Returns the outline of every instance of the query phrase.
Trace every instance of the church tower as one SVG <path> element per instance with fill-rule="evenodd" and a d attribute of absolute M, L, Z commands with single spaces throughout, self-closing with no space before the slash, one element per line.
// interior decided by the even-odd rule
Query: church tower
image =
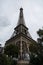
<path fill-rule="evenodd" d="M 29 32 L 27 27 L 26 26 L 23 13 L 23 8 L 20 8 L 19 20 L 18 21 L 17 25 L 14 29 L 14 32 L 10 39 L 6 41 L 5 46 L 10 44 L 14 44 L 18 46 L 19 48 L 18 60 L 24 60 L 28 61 L 29 59 L 29 45 L 35 42 L 32 38 Z"/>
<path fill-rule="evenodd" d="M 23 12 L 23 8 L 20 8 L 20 10 L 19 19 L 16 27 L 15 28 L 15 34 L 16 32 L 15 36 L 16 35 L 18 40 L 15 41 L 17 41 L 16 44 L 17 45 L 18 45 L 20 50 L 19 50 L 20 52 L 19 55 L 20 53 L 19 58 L 20 59 L 24 59 L 23 56 L 24 55 L 27 53 L 29 53 L 29 48 L 27 40 L 29 36 L 29 38 L 31 38 L 30 33 L 29 35 L 28 28 L 26 26 L 24 19 Z"/>

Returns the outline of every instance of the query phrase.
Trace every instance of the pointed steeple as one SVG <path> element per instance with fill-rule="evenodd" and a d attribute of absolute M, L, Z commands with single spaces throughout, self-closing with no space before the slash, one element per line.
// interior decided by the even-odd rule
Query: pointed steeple
<path fill-rule="evenodd" d="M 20 8 L 20 11 L 18 23 L 16 27 L 13 29 L 15 30 L 11 37 L 13 37 L 18 34 L 21 33 L 26 35 L 31 38 L 31 36 L 29 32 L 28 33 L 28 28 L 26 26 L 24 19 L 23 12 L 23 8 Z"/>
<path fill-rule="evenodd" d="M 20 8 L 20 11 L 19 18 L 17 26 L 21 24 L 25 26 L 26 26 L 24 19 L 23 12 L 23 8 Z"/>

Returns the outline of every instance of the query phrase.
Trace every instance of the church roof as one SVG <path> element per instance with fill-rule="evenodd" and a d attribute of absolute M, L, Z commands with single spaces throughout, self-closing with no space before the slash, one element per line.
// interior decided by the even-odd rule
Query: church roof
<path fill-rule="evenodd" d="M 24 19 L 23 12 L 23 8 L 20 8 L 20 12 L 19 19 L 17 25 L 17 26 L 21 24 L 24 24 L 22 25 L 26 26 Z"/>

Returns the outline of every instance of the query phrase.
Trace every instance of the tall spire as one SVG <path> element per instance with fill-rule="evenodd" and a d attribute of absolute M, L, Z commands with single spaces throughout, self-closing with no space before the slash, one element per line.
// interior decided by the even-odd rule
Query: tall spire
<path fill-rule="evenodd" d="M 22 32 L 24 34 L 31 38 L 31 36 L 29 32 L 28 33 L 28 28 L 26 27 L 23 14 L 23 8 L 20 8 L 20 11 L 18 23 L 16 27 L 15 26 L 15 31 L 11 37 L 13 37 L 18 34 Z M 20 26 L 19 27 L 19 25 L 20 25 Z"/>
<path fill-rule="evenodd" d="M 17 25 L 24 24 L 22 25 L 26 26 L 24 19 L 23 12 L 23 8 L 20 8 L 20 13 L 18 23 Z"/>

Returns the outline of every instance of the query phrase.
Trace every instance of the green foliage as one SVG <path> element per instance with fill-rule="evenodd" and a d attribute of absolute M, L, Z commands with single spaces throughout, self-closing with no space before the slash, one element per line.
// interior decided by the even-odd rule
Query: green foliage
<path fill-rule="evenodd" d="M 41 29 L 40 28 L 37 32 L 38 35 L 41 36 L 43 35 L 43 30 Z"/>
<path fill-rule="evenodd" d="M 35 53 L 37 53 L 38 49 L 38 44 L 36 43 L 32 44 L 34 43 L 30 44 L 29 48 L 30 52 Z"/>
<path fill-rule="evenodd" d="M 31 44 L 29 48 L 30 48 L 30 53 L 31 51 L 30 58 L 30 64 L 28 65 L 43 65 L 43 44 L 42 46 L 43 38 L 43 30 L 41 29 L 40 28 L 37 32 L 37 33 L 39 36 L 38 40 L 39 40 L 38 44 Z M 40 37 L 41 37 L 41 38 L 40 39 Z"/>
<path fill-rule="evenodd" d="M 4 54 L 0 54 L 0 65 L 11 65 L 12 61 L 10 58 L 9 58 Z"/>
<path fill-rule="evenodd" d="M 35 55 L 31 54 L 30 58 L 31 60 L 30 61 L 31 65 L 41 65 L 40 59 L 39 56 L 34 57 L 36 56 Z"/>
<path fill-rule="evenodd" d="M 19 50 L 17 46 L 15 45 L 9 44 L 11 45 L 6 46 L 4 50 L 4 53 L 9 56 L 16 57 L 18 57 L 18 54 Z"/>
<path fill-rule="evenodd" d="M 37 32 L 38 36 L 39 34 L 39 39 L 38 37 L 39 43 L 38 41 L 39 44 L 40 52 L 42 55 L 43 51 L 43 43 L 42 45 L 43 41 L 43 29 L 39 29 Z M 40 39 L 40 37 L 41 37 L 41 38 Z"/>
<path fill-rule="evenodd" d="M 17 65 L 17 61 L 13 60 L 12 61 L 11 65 Z"/>

